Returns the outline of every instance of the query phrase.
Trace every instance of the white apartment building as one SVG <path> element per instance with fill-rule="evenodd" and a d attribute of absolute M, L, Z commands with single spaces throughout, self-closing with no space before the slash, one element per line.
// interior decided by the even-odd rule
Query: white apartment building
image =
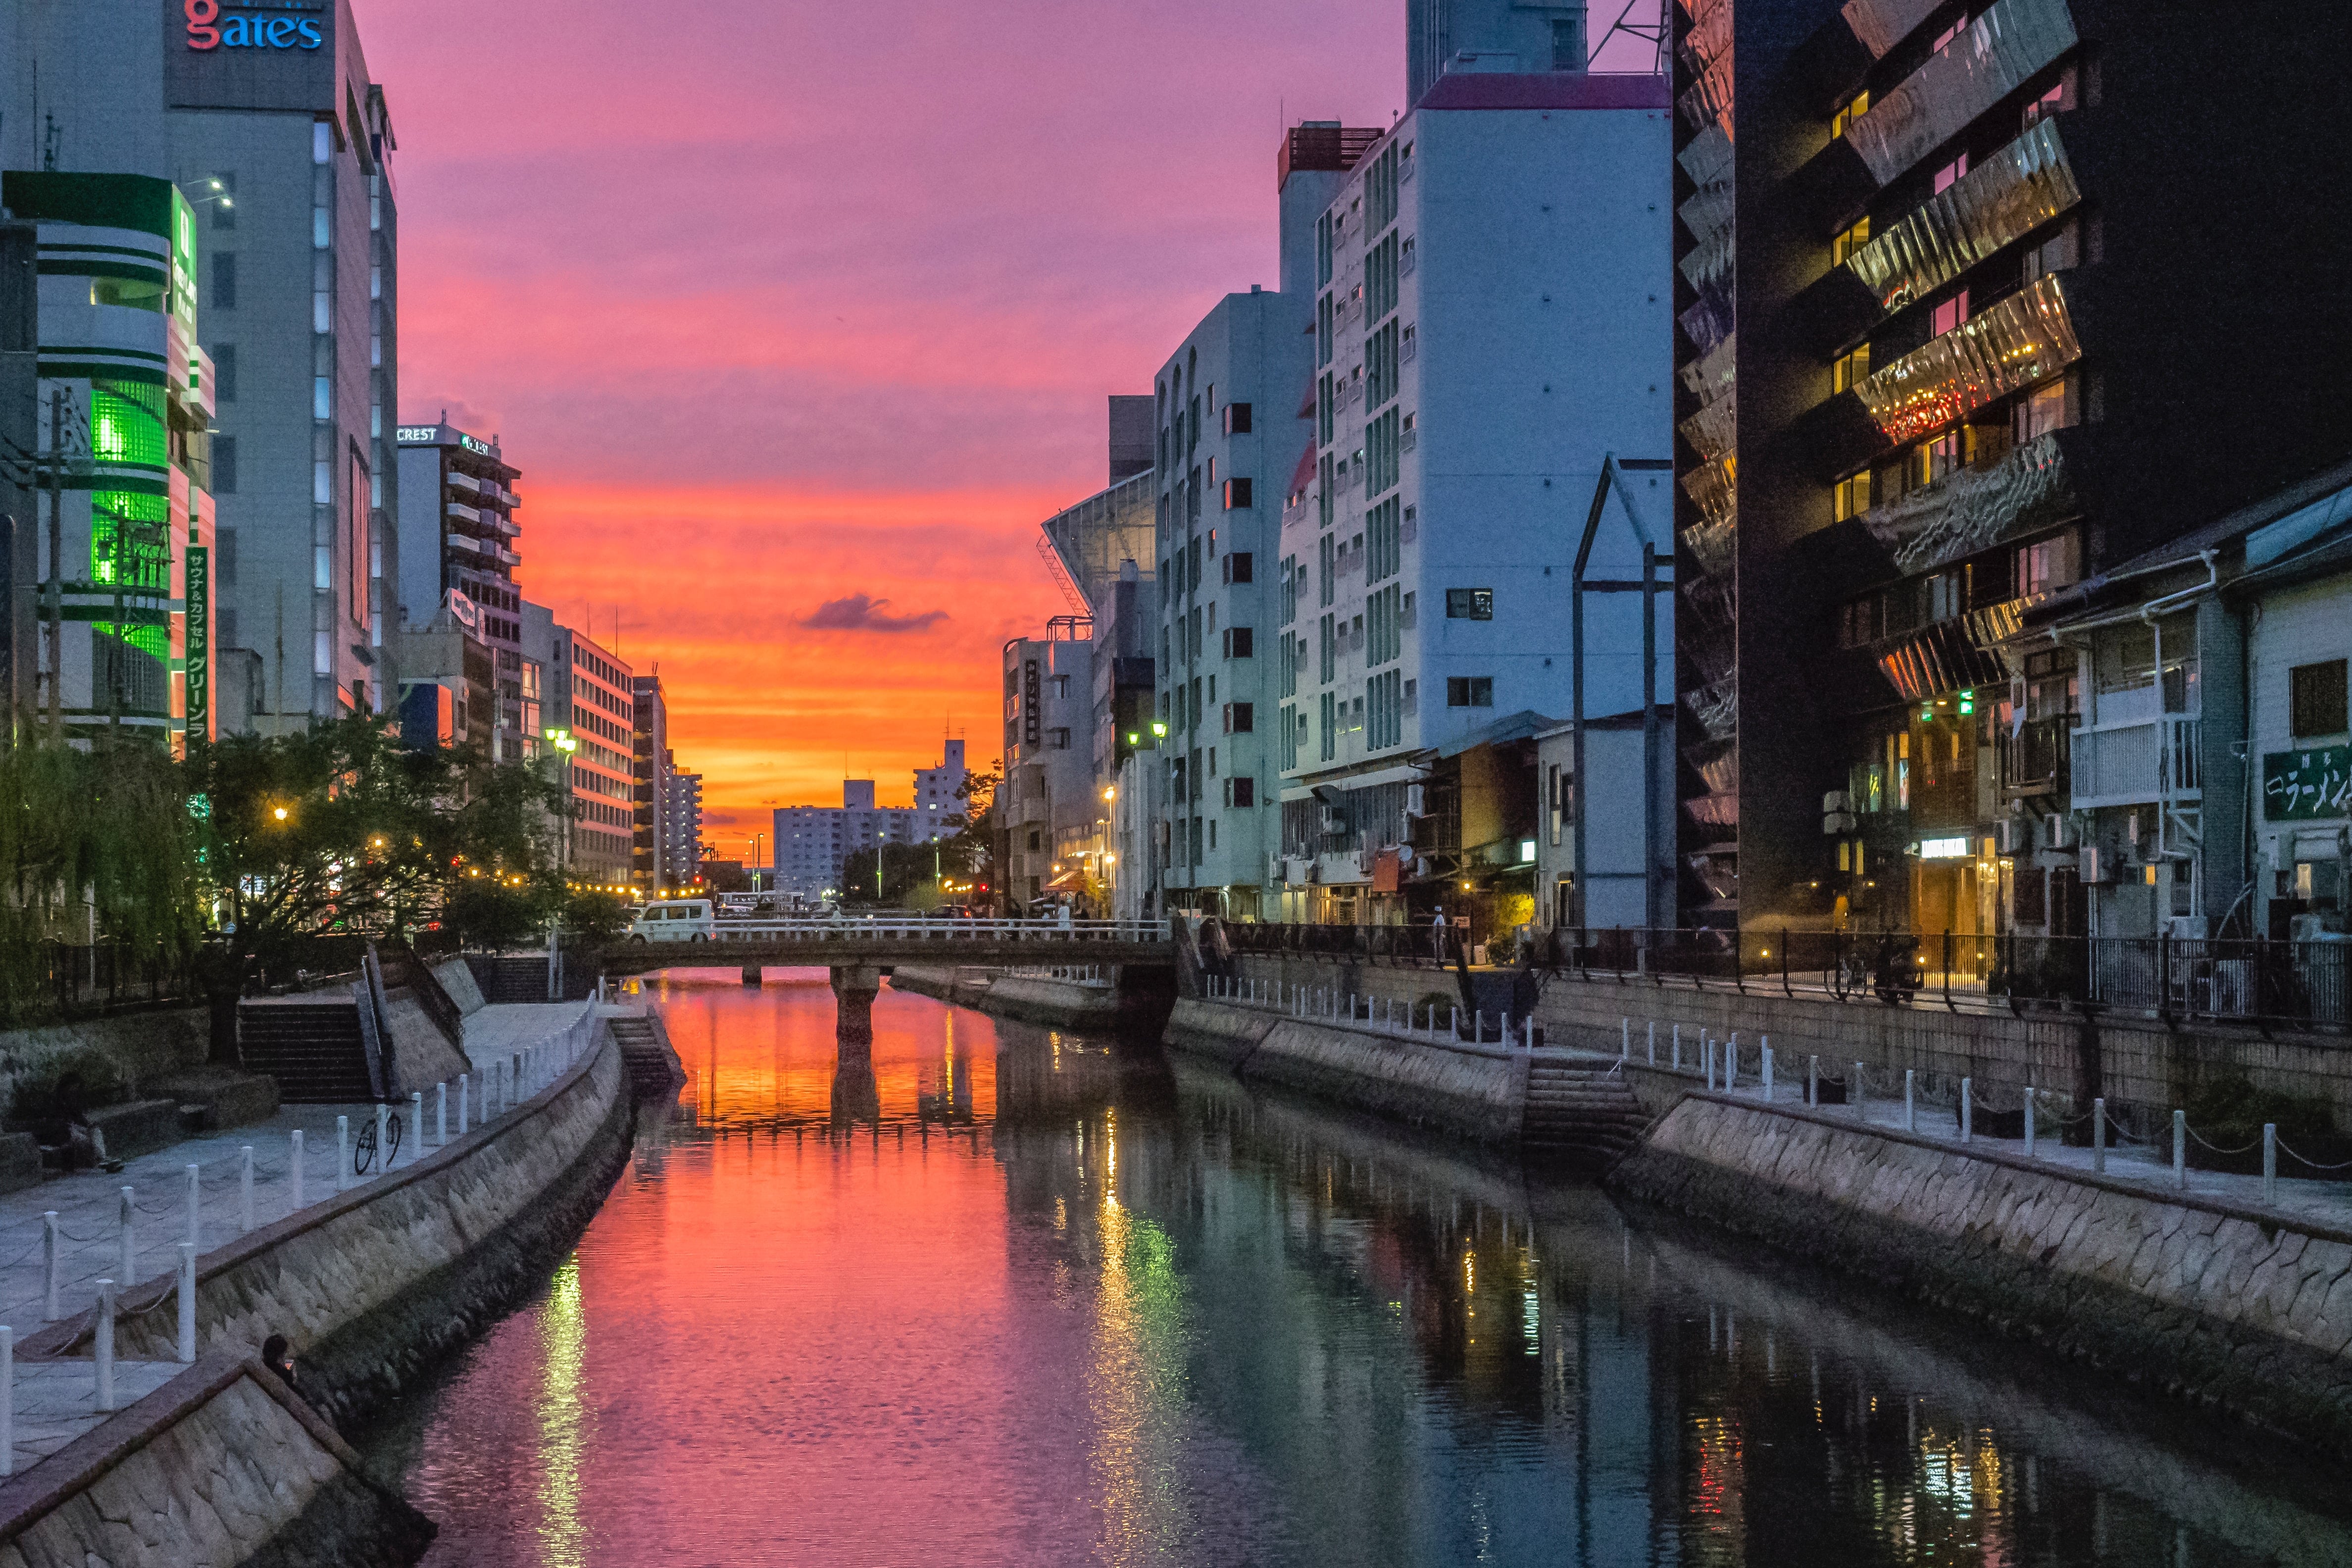
<path fill-rule="evenodd" d="M 1570 573 L 1606 455 L 1642 461 L 1672 456 L 1669 102 L 1664 79 L 1492 71 L 1468 59 L 1433 81 L 1414 109 L 1353 163 L 1315 229 L 1313 427 L 1266 570 L 1265 655 L 1278 694 L 1256 730 L 1280 778 L 1282 911 L 1316 919 L 1330 888 L 1370 889 L 1380 857 L 1392 857 L 1381 891 L 1403 894 L 1432 868 L 1415 861 L 1407 816 L 1431 762 L 1517 712 L 1564 718 L 1571 711 Z M 1587 717 L 1638 711 L 1641 704 L 1640 595 L 1601 594 L 1587 597 Z M 1617 518 L 1598 535 L 1589 579 L 1640 577 L 1635 535 Z M 1660 476 L 1639 472 L 1629 484 L 1660 539 L 1670 526 L 1671 499 Z M 1663 602 L 1658 646 L 1673 646 Z"/>
<path fill-rule="evenodd" d="M 942 762 L 933 768 L 915 770 L 915 805 L 917 842 L 930 842 L 953 836 L 956 829 L 948 824 L 948 818 L 964 814 L 968 805 L 959 795 L 969 777 L 964 740 L 944 738 Z"/>
<path fill-rule="evenodd" d="M 801 805 L 779 808 L 773 813 L 773 889 L 810 904 L 841 894 L 844 865 L 851 855 L 882 846 L 928 844 L 950 837 L 959 830 L 947 820 L 964 812 L 965 803 L 957 795 L 969 775 L 964 740 L 947 739 L 939 765 L 914 771 L 914 805 L 910 807 L 879 807 L 874 780 L 845 780 L 842 806 Z"/>

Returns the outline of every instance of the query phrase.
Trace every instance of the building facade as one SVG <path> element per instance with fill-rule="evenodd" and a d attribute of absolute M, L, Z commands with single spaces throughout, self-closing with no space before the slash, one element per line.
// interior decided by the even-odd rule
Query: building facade
<path fill-rule="evenodd" d="M 635 826 L 635 737 L 636 709 L 633 672 L 625 663 L 582 633 L 559 624 L 554 628 L 551 727 L 554 765 L 564 770 L 575 815 L 567 826 L 566 862 L 572 881 L 598 887 L 632 888 Z"/>
<path fill-rule="evenodd" d="M 1986 938 L 2013 928 L 2060 933 L 2090 905 L 2063 878 L 2021 919 L 2014 901 L 2019 855 L 2074 860 L 2055 777 L 2089 701 L 2076 650 L 2024 634 L 2114 570 L 2323 468 L 2352 445 L 2344 410 L 2325 397 L 2253 404 L 2238 394 L 2235 366 L 2261 362 L 2289 381 L 2352 347 L 2352 313 L 2324 276 L 2327 221 L 2300 196 L 2340 159 L 2347 113 L 2319 76 L 2352 20 L 2261 4 L 2231 14 L 2246 37 L 2294 34 L 2305 47 L 2218 50 L 2107 0 L 2003 0 L 1973 8 L 1909 0 L 1712 0 L 1678 10 L 1680 536 L 1688 572 L 1678 605 L 1684 712 L 1685 912 L 1713 921 L 1855 924 Z M 2221 880 L 2173 893 L 2198 918 L 2220 920 L 2240 889 Z M 2311 101 L 2292 132 L 2250 123 L 2228 104 Z M 2247 269 L 2230 231 L 2267 214 L 2263 263 Z"/>
<path fill-rule="evenodd" d="M 399 500 L 397 517 L 401 566 L 398 602 L 409 615 L 456 590 L 479 609 L 482 635 L 492 649 L 499 679 L 490 754 L 501 762 L 524 761 L 537 754 L 541 739 L 540 674 L 524 655 L 522 629 L 522 598 L 513 574 L 520 563 L 517 484 L 520 472 L 504 460 L 496 435 L 486 441 L 444 420 L 430 424 L 402 425 L 396 430 Z"/>
<path fill-rule="evenodd" d="M 38 379 L 33 389 L 38 447 L 24 453 L 37 496 L 17 533 L 35 536 L 37 577 L 58 580 L 57 599 L 39 635 L 37 689 L 28 692 L 42 731 L 84 742 L 104 734 L 141 734 L 173 747 L 212 734 L 212 567 L 215 536 L 209 458 L 215 374 L 198 344 L 196 227 L 193 207 L 170 182 L 152 175 L 12 171 L 0 179 L 0 205 L 37 226 Z"/>
<path fill-rule="evenodd" d="M 874 780 L 845 780 L 841 807 L 805 805 L 778 808 L 773 815 L 774 851 L 772 858 L 774 889 L 799 903 L 812 905 L 835 900 L 845 895 L 844 867 L 850 856 L 881 847 L 928 842 L 920 813 L 911 807 L 878 807 Z"/>
<path fill-rule="evenodd" d="M 1669 102 L 1664 78 L 1496 71 L 1451 68 L 1355 163 L 1315 227 L 1313 433 L 1283 514 L 1274 585 L 1279 706 L 1270 733 L 1281 782 L 1282 910 L 1292 919 L 1382 921 L 1423 911 L 1474 868 L 1510 867 L 1511 894 L 1533 909 L 1533 868 L 1517 858 L 1518 838 L 1458 843 L 1415 828 L 1412 793 L 1440 762 L 1515 713 L 1565 719 L 1575 704 L 1574 573 L 1639 586 L 1645 530 L 1671 581 L 1670 485 L 1641 465 L 1665 463 L 1672 441 L 1670 302 L 1661 280 L 1670 255 Z M 1595 595 L 1585 605 L 1584 707 L 1590 716 L 1641 711 L 1643 673 L 1640 594 Z M 1588 551 L 1583 543 L 1610 457 L 1627 468 Z M 1456 822 L 1484 819 L 1457 802 Z M 1671 611 L 1659 647 L 1672 648 Z"/>
<path fill-rule="evenodd" d="M 949 818 L 963 815 L 968 808 L 962 792 L 970 777 L 964 740 L 946 737 L 942 743 L 942 762 L 935 767 L 915 771 L 913 808 L 917 816 L 916 829 L 919 842 L 929 842 L 953 836 L 958 829 L 949 824 Z"/>
<path fill-rule="evenodd" d="M 702 833 L 702 775 L 674 770 L 670 772 L 662 830 L 675 855 L 675 874 L 679 886 L 700 882 L 703 856 Z"/>
<path fill-rule="evenodd" d="M 677 875 L 677 857 L 668 837 L 667 806 L 675 764 L 668 743 L 667 705 L 658 674 L 635 677 L 633 733 L 632 882 L 642 892 L 656 892 L 678 887 L 684 879 Z"/>
<path fill-rule="evenodd" d="M 1085 899 L 1083 850 L 1097 833 L 1104 803 L 1094 780 L 1086 732 L 1091 704 L 1092 624 L 1086 616 L 1055 617 L 1045 638 L 1011 638 L 1003 654 L 1005 728 L 1003 778 L 996 795 L 994 861 L 998 875 L 998 902 L 1006 910 L 1026 910 L 1051 900 Z"/>

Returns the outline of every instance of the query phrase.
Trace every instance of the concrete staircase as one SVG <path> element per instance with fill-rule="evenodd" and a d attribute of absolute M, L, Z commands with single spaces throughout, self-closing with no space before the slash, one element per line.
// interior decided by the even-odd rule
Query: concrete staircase
<path fill-rule="evenodd" d="M 1529 1068 L 1521 1139 L 1525 1150 L 1600 1168 L 1613 1164 L 1636 1144 L 1649 1121 L 1622 1078 L 1604 1063 L 1535 1062 Z"/>
<path fill-rule="evenodd" d="M 635 1100 L 640 1104 L 673 1099 L 687 1078 L 672 1046 L 653 1018 L 644 1016 L 615 1016 L 606 1021 L 631 1078 Z"/>
<path fill-rule="evenodd" d="M 281 1102 L 301 1104 L 368 1102 L 373 1099 L 356 1004 L 347 996 L 340 1000 L 256 1000 L 240 1005 L 237 1034 L 243 1067 L 249 1072 L 265 1074 L 277 1080 Z"/>

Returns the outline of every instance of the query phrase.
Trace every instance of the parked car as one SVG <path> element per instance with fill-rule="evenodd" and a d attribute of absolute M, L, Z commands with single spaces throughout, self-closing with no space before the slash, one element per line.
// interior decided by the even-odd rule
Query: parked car
<path fill-rule="evenodd" d="M 941 920 L 970 920 L 975 918 L 975 913 L 970 905 L 960 903 L 941 904 L 931 912 L 931 918 Z"/>
<path fill-rule="evenodd" d="M 712 901 L 707 899 L 650 902 L 638 912 L 631 926 L 629 940 L 639 942 L 701 942 L 712 940 L 716 923 Z"/>

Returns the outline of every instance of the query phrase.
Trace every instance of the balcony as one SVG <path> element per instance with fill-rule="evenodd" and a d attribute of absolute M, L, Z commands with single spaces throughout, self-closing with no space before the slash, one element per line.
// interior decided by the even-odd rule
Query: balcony
<path fill-rule="evenodd" d="M 2078 38 L 2065 0 L 2000 0 L 1960 36 L 1885 96 L 1846 131 L 1845 138 L 1882 187 L 1958 134 L 1975 119 L 2075 46 Z"/>
<path fill-rule="evenodd" d="M 2006 795 L 2014 798 L 2042 796 L 2066 797 L 2070 787 L 2070 743 L 2074 716 L 2063 715 L 2026 722 L 2014 732 L 2001 731 L 1999 744 L 2001 786 Z"/>
<path fill-rule="evenodd" d="M 2190 803 L 2201 801 L 2200 720 L 2177 715 L 2157 715 L 2136 721 L 2128 715 L 2072 732 L 2072 805 L 2076 809 L 2139 805 Z M 2100 699 L 2100 712 L 2115 713 L 2126 706 L 2113 695 Z"/>
<path fill-rule="evenodd" d="M 1890 552 L 1897 572 L 1908 577 L 1990 548 L 2003 540 L 2066 521 L 2081 509 L 2057 433 L 2053 432 L 2010 450 L 1986 465 L 1962 469 L 1908 495 L 1874 506 L 1861 516 L 1865 528 Z"/>
<path fill-rule="evenodd" d="M 2055 118 L 2044 118 L 1993 156 L 1857 250 L 1845 265 L 1871 289 L 1883 311 L 1891 312 L 1924 297 L 2080 202 L 2081 193 L 2066 158 Z"/>
<path fill-rule="evenodd" d="M 450 519 L 468 524 L 480 525 L 482 514 L 476 509 L 454 502 L 447 502 L 445 507 L 445 515 Z"/>
<path fill-rule="evenodd" d="M 1957 420 L 1996 399 L 2050 378 L 2082 356 L 2057 275 L 2047 275 L 1996 302 L 1967 323 L 1933 340 L 1856 384 L 1855 393 L 1887 439 L 1901 445 Z"/>

